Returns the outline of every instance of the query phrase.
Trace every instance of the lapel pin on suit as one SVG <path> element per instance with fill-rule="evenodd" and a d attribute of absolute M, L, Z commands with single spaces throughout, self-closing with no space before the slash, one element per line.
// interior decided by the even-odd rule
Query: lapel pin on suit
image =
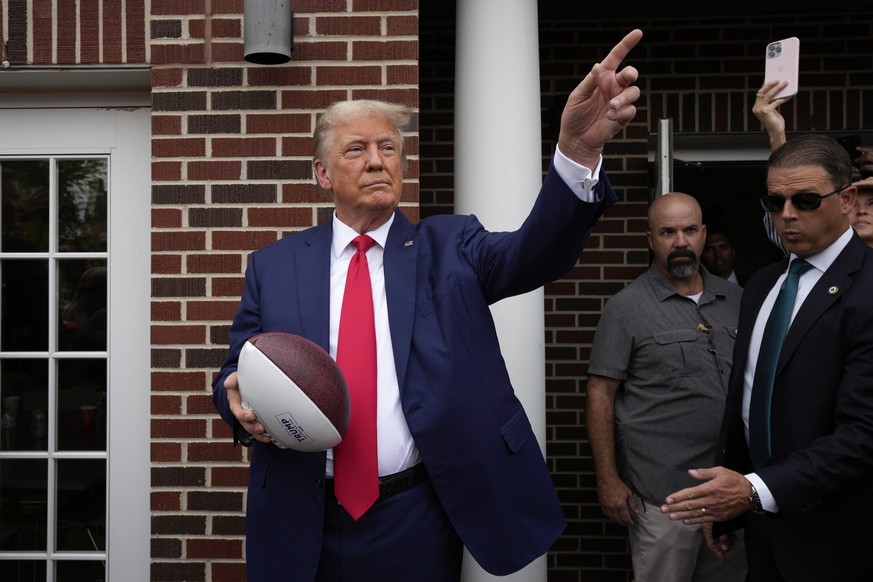
<path fill-rule="evenodd" d="M 412 247 L 414 243 L 414 241 L 412 240 L 406 240 L 404 243 L 404 247 L 407 248 Z"/>
<path fill-rule="evenodd" d="M 833 295 L 834 295 L 839 292 L 839 287 L 837 286 L 832 286 L 827 290 L 828 294 Z"/>

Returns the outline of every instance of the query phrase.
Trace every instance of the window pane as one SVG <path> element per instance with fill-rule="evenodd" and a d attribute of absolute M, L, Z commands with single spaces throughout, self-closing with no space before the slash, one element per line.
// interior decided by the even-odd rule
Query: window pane
<path fill-rule="evenodd" d="M 105 359 L 82 359 L 58 360 L 57 368 L 58 382 L 58 450 L 105 450 L 106 436 L 106 381 L 107 371 Z"/>
<path fill-rule="evenodd" d="M 47 489 L 47 460 L 0 460 L 0 533 L 0 542 L 4 551 L 46 551 Z"/>
<path fill-rule="evenodd" d="M 44 351 L 48 349 L 48 261 L 37 259 L 2 259 L 0 263 L 0 284 L 2 284 L 2 307 L 0 313 L 2 324 L 0 331 L 0 351 Z"/>
<path fill-rule="evenodd" d="M 57 551 L 105 551 L 106 499 L 106 460 L 85 460 L 59 460 L 57 467 Z"/>
<path fill-rule="evenodd" d="M 47 160 L 5 160 L 0 163 L 2 167 L 2 244 L 0 252 L 48 252 L 49 228 L 49 164 Z"/>
<path fill-rule="evenodd" d="M 105 351 L 107 323 L 106 315 L 107 299 L 107 277 L 106 260 L 67 260 L 58 262 L 58 302 L 60 314 L 59 321 L 59 350 L 86 351 Z"/>
<path fill-rule="evenodd" d="M 58 251 L 63 252 L 103 252 L 107 250 L 107 163 L 105 159 L 88 159 L 84 160 L 57 160 L 58 178 Z"/>
<path fill-rule="evenodd" d="M 80 561 L 60 561 L 56 563 L 56 580 L 61 581 L 67 580 L 72 581 L 105 582 L 106 578 L 105 567 L 105 562 L 99 561 Z"/>
<path fill-rule="evenodd" d="M 46 564 L 44 561 L 26 560 L 15 560 L 5 561 L 0 561 L 0 580 L 11 582 L 24 582 L 41 581 L 46 579 Z"/>
<path fill-rule="evenodd" d="M 13 359 L 0 359 L 0 392 L 2 399 L 3 430 L 0 440 L 0 450 L 32 450 L 47 451 L 48 371 L 47 359 Z"/>

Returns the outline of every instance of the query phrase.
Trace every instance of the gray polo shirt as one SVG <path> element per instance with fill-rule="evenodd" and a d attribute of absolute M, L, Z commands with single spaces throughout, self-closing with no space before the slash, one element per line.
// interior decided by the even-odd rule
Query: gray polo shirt
<path fill-rule="evenodd" d="M 615 399 L 616 460 L 621 478 L 639 495 L 650 502 L 662 503 L 667 494 L 698 483 L 686 475 L 688 468 L 712 467 L 721 424 L 731 366 L 742 289 L 735 284 L 710 274 L 701 266 L 705 290 L 697 302 L 680 294 L 653 263 L 649 270 L 607 301 L 596 330 L 590 358 L 589 373 L 622 381 Z"/>

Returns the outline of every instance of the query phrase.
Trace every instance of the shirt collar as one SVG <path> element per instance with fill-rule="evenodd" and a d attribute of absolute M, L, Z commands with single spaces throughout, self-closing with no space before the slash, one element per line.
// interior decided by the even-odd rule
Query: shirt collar
<path fill-rule="evenodd" d="M 332 252 L 335 259 L 341 256 L 352 240 L 360 234 L 341 221 L 336 216 L 336 212 L 334 212 L 332 222 L 333 229 L 332 244 Z M 389 219 L 384 224 L 373 230 L 365 233 L 372 238 L 378 245 L 384 249 L 387 241 L 387 236 L 394 219 L 394 214 L 392 213 Z"/>
<path fill-rule="evenodd" d="M 824 273 L 828 269 L 849 243 L 854 232 L 850 226 L 838 239 L 828 247 L 820 252 L 804 258 L 805 260 L 818 270 Z M 791 262 L 798 257 L 792 252 L 790 256 Z"/>

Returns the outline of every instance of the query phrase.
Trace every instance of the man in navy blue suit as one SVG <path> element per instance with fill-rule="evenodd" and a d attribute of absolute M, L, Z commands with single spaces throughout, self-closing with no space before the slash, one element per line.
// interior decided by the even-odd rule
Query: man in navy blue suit
<path fill-rule="evenodd" d="M 250 255 L 241 303 L 232 325 L 229 354 L 213 384 L 215 406 L 240 443 L 254 445 L 247 502 L 247 573 L 249 582 L 284 580 L 337 582 L 386 580 L 447 582 L 459 580 L 464 545 L 484 569 L 499 576 L 517 571 L 547 551 L 565 527 L 565 520 L 539 446 L 523 408 L 513 392 L 488 305 L 507 297 L 528 292 L 559 278 L 574 266 L 596 221 L 616 198 L 601 166 L 603 145 L 631 121 L 639 94 L 636 69 L 618 67 L 643 34 L 634 29 L 599 62 L 571 94 L 562 117 L 557 153 L 530 215 L 516 232 L 487 232 L 474 216 L 435 216 L 413 225 L 398 209 L 405 165 L 402 130 L 413 112 L 406 107 L 375 101 L 351 101 L 334 104 L 320 118 L 314 134 L 314 173 L 320 186 L 336 204 L 332 222 L 289 236 Z M 378 500 L 355 518 L 336 499 L 334 451 L 304 453 L 275 447 L 254 414 L 241 406 L 236 370 L 240 348 L 250 336 L 277 330 L 305 336 L 336 357 L 346 273 L 354 251 L 349 242 L 364 233 L 376 242 L 366 253 L 372 285 L 376 332 Z"/>
<path fill-rule="evenodd" d="M 768 164 L 767 193 L 762 199 L 790 256 L 755 273 L 744 286 L 728 394 L 715 467 L 694 469 L 689 473 L 704 483 L 669 494 L 661 511 L 688 524 L 703 524 L 708 543 L 716 555 L 725 555 L 712 536 L 732 527 L 743 527 L 751 582 L 846 580 L 869 580 L 868 544 L 860 526 L 873 520 L 873 253 L 849 224 L 856 193 L 849 156 L 835 139 L 811 133 L 791 140 L 774 150 Z M 758 358 L 760 353 L 768 353 L 769 319 L 783 284 L 797 261 L 806 269 L 799 277 L 789 325 L 776 358 Z M 766 391 L 756 370 L 769 362 L 777 366 Z"/>

